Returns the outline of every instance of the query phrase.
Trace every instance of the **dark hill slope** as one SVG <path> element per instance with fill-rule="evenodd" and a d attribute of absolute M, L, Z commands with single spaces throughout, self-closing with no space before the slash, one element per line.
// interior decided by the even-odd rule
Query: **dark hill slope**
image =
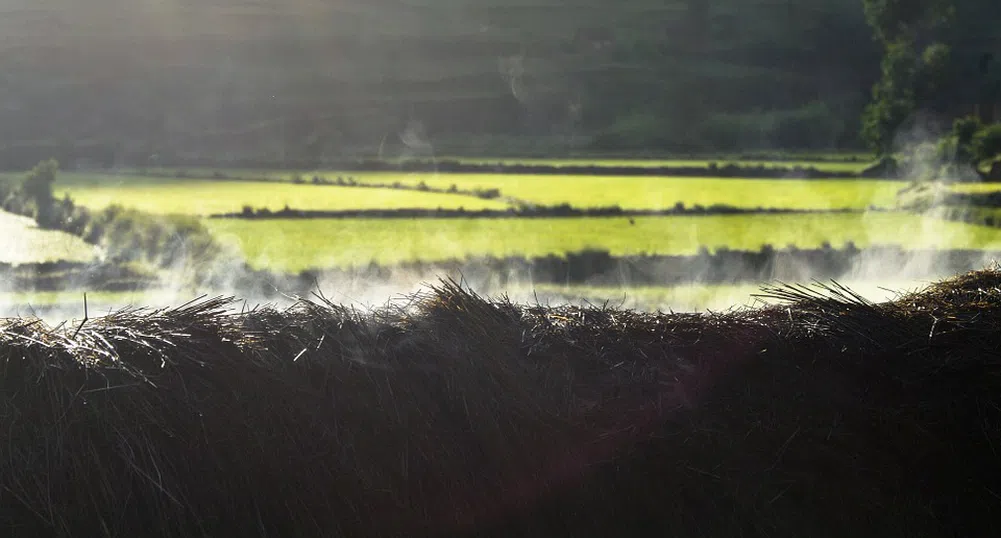
<path fill-rule="evenodd" d="M 424 151 L 423 141 L 445 147 L 459 139 L 506 136 L 545 137 L 554 147 L 571 143 L 664 149 L 728 142 L 722 132 L 737 131 L 729 142 L 783 145 L 781 133 L 750 134 L 728 126 L 738 120 L 718 114 L 798 109 L 817 99 L 825 101 L 824 110 L 807 109 L 805 121 L 818 120 L 815 144 L 826 147 L 854 136 L 853 117 L 867 96 L 879 60 L 857 2 L 825 0 L 779 3 L 714 0 L 600 2 L 596 0 L 479 0 L 405 1 L 401 0 L 256 2 L 234 0 L 143 2 L 124 1 L 10 0 L 0 6 L 0 149 L 0 164 L 27 154 L 27 149 L 51 153 L 89 142 L 94 155 L 168 158 L 174 152 L 251 155 L 320 157 L 354 149 L 372 151 L 388 140 L 394 151 L 403 151 L 398 135 L 410 127 L 410 151 Z M 804 137 L 786 136 L 792 144 L 804 142 Z"/>

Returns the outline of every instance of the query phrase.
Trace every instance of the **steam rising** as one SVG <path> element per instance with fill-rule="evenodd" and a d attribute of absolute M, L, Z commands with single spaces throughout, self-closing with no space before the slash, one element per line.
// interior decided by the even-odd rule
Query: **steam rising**
<path fill-rule="evenodd" d="M 198 16 L 180 0 L 159 2 L 145 1 L 122 13 L 121 18 L 107 17 L 107 10 L 95 9 L 94 2 L 67 2 L 55 12 L 64 24 L 84 29 L 72 39 L 112 39 L 133 33 L 148 34 L 169 41 L 181 27 L 190 35 L 210 36 L 222 30 L 226 36 L 259 36 L 263 31 L 254 21 L 269 18 L 280 22 L 266 32 L 280 33 L 292 30 L 303 35 L 319 35 L 327 25 L 354 30 L 361 49 L 381 34 L 396 35 L 413 22 L 404 15 L 393 23 L 354 13 L 351 5 L 298 0 L 275 8 L 253 2 L 247 17 L 222 16 L 210 7 L 198 11 Z M 749 304 L 755 285 L 713 286 L 694 275 L 691 287 L 700 287 L 705 293 L 666 293 L 654 304 L 630 294 L 630 282 L 621 282 L 622 288 L 575 294 L 548 286 L 540 293 L 542 283 L 512 272 L 505 274 L 467 272 L 448 276 L 436 271 L 414 272 L 399 268 L 380 281 L 319 273 L 313 289 L 335 302 L 362 307 L 377 306 L 395 298 L 401 300 L 446 276 L 455 277 L 477 292 L 487 295 L 508 294 L 514 301 L 555 303 L 605 299 L 621 306 L 667 310 L 700 310 L 741 301 Z M 260 304 L 291 305 L 297 298 L 282 282 L 258 282 L 248 288 L 248 275 L 238 255 L 226 255 L 215 265 L 176 265 L 161 271 L 161 285 L 155 290 L 89 300 L 90 314 L 128 306 L 161 307 L 181 305 L 200 295 L 222 295 L 243 298 L 248 309 Z M 888 289 L 908 289 L 952 274 L 952 268 L 930 252 L 922 251 L 909 256 L 904 263 L 865 252 L 852 268 L 836 277 L 871 298 L 886 299 L 893 295 Z M 412 109 L 402 129 L 387 128 L 377 153 L 381 159 L 437 159 L 433 134 Z M 217 110 L 236 98 L 227 92 L 254 85 L 275 89 L 276 101 L 284 88 L 279 80 L 243 80 L 236 68 L 223 66 L 218 82 L 222 89 L 207 92 L 202 102 L 194 104 L 189 121 L 204 128 L 207 121 L 215 131 L 232 134 L 216 122 Z M 78 299 L 43 307 L 10 294 L 32 290 L 14 290 L 1 287 L 0 292 L 8 297 L 0 303 L 0 315 L 37 315 L 52 322 L 83 317 L 82 290 Z M 523 46 L 521 52 L 496 58 L 497 83 L 522 106 L 530 106 L 532 97 L 526 69 L 526 54 Z M 924 121 L 916 121 L 896 138 L 901 153 L 914 154 L 934 141 L 934 132 Z M 939 163 L 915 159 L 907 173 L 917 179 L 936 175 Z M 567 115 L 573 122 L 582 117 L 583 100 L 575 94 L 567 101 Z M 328 61 L 351 74 L 350 63 L 334 51 Z M 907 232 L 925 235 L 932 233 L 933 216 L 921 220 L 923 228 Z M 994 261 L 987 253 L 968 269 L 983 267 Z M 931 205 L 940 200 L 944 192 L 931 190 Z M 164 129 L 169 133 L 171 124 L 184 121 L 168 116 Z M 191 286 L 196 274 L 211 285 Z M 387 146 L 390 140 L 401 143 L 395 155 Z M 814 276 L 804 267 L 800 280 L 807 281 Z M 72 288 L 87 289 L 87 282 L 71 282 Z M 284 116 L 278 120 L 263 118 L 258 123 L 285 122 Z M 101 5 L 114 6 L 120 2 L 104 0 Z M 959 235 L 942 240 L 959 243 Z M 404 63 L 396 69 L 417 69 Z M 486 31 L 487 27 L 474 26 L 473 31 Z M 27 39 L 33 31 L 15 37 Z"/>
<path fill-rule="evenodd" d="M 366 276 L 345 276 L 344 272 L 317 274 L 309 292 L 321 294 L 332 301 L 365 309 L 384 305 L 388 301 L 403 301 L 445 277 L 456 279 L 470 289 L 487 296 L 505 295 L 517 302 L 556 304 L 590 302 L 603 302 L 627 308 L 669 311 L 703 311 L 708 308 L 720 309 L 732 306 L 760 306 L 761 302 L 751 297 L 761 286 L 772 282 L 767 278 L 761 282 L 721 285 L 705 280 L 709 267 L 692 272 L 690 283 L 652 293 L 634 291 L 632 282 L 617 275 L 619 287 L 597 287 L 590 289 L 563 288 L 550 282 L 536 282 L 533 277 L 506 267 L 494 272 L 470 269 L 455 271 L 429 266 L 423 270 L 389 267 L 381 279 L 375 280 Z M 288 288 L 287 283 L 250 278 L 241 256 L 229 251 L 212 264 L 178 264 L 165 269 L 160 276 L 161 285 L 151 291 L 109 296 L 99 294 L 90 303 L 90 314 L 126 307 L 164 307 L 181 305 L 199 296 L 230 296 L 243 299 L 242 308 L 253 308 L 260 305 L 291 306 L 298 298 L 297 291 Z M 881 250 L 867 249 L 856 259 L 851 268 L 834 277 L 872 300 L 891 300 L 897 292 L 914 290 L 927 283 L 953 274 L 956 268 L 946 258 L 928 250 L 911 252 L 902 260 L 898 254 L 889 259 L 880 254 Z M 33 306 L 28 302 L 6 300 L 0 315 L 36 315 L 51 323 L 82 318 L 83 292 L 76 298 L 50 306 Z M 403 144 L 395 158 L 405 159 L 435 155 L 431 138 L 420 121 L 414 118 L 395 135 Z M 901 193 L 920 192 L 932 208 L 945 193 L 947 189 L 911 186 Z M 937 162 L 914 160 L 910 172 L 915 177 L 928 177 L 940 168 Z M 907 149 L 929 143 L 929 133 L 917 130 L 898 138 Z M 941 232 L 942 226 L 934 226 L 937 218 L 928 214 L 919 220 L 922 228 L 905 232 L 925 235 Z M 807 266 L 801 268 L 785 267 L 783 274 L 794 274 L 796 281 L 805 283 L 816 277 Z M 963 234 L 972 233 L 968 226 L 956 226 L 954 236 L 937 238 L 944 244 L 961 244 Z M 982 268 L 996 261 L 986 252 L 965 270 Z M 87 289 L 87 282 L 75 282 L 76 288 Z M 199 280 L 209 283 L 194 287 L 191 282 Z M 518 77 L 512 74 L 512 85 Z"/>

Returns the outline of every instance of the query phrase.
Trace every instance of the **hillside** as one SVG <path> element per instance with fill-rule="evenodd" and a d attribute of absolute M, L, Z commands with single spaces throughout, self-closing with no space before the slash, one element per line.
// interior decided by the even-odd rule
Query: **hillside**
<path fill-rule="evenodd" d="M 276 159 L 319 158 L 352 151 L 427 152 L 455 141 L 497 140 L 502 136 L 544 137 L 554 147 L 693 149 L 710 146 L 801 145 L 824 148 L 852 143 L 857 129 L 853 123 L 877 73 L 878 54 L 857 1 L 749 2 L 722 0 L 599 2 L 595 0 L 298 1 L 277 3 L 231 0 L 138 3 L 125 1 L 7 0 L 0 5 L 0 165 L 23 167 L 55 153 L 107 161 L 198 154 L 220 157 L 254 154 Z M 803 138 L 801 124 L 789 133 L 762 133 L 744 128 L 759 110 L 769 119 L 810 124 L 818 134 Z"/>

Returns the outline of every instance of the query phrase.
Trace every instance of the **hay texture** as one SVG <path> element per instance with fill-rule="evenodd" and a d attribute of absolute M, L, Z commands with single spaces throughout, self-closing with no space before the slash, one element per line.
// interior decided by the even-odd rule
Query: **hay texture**
<path fill-rule="evenodd" d="M 789 304 L 718 314 L 647 314 L 604 308 L 523 306 L 480 298 L 448 280 L 411 302 L 362 313 L 316 298 L 286 310 L 239 311 L 232 299 L 202 300 L 166 311 L 129 311 L 54 328 L 30 319 L 0 321 L 0 532 L 3 536 L 206 537 L 239 536 L 607 536 L 915 537 L 1001 536 L 1001 273 L 995 268 L 954 278 L 890 303 L 873 304 L 836 285 L 808 288 L 781 286 L 763 292 Z"/>

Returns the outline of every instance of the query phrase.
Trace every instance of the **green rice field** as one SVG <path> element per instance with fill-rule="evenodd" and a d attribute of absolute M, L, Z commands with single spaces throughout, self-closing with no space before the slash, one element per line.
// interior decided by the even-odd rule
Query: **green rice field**
<path fill-rule="evenodd" d="M 325 178 L 350 177 L 362 183 L 417 185 L 422 182 L 442 190 L 454 185 L 461 189 L 498 188 L 503 196 L 541 205 L 569 204 L 581 208 L 619 206 L 624 209 L 647 210 L 669 209 L 680 202 L 687 207 L 725 205 L 742 208 L 833 209 L 864 209 L 870 206 L 893 207 L 896 194 L 907 183 L 873 180 L 814 180 L 624 177 L 477 174 L 335 173 L 327 172 Z M 116 176 L 66 173 L 61 175 L 56 187 L 58 195 L 68 194 L 82 205 L 98 208 L 115 203 L 156 213 L 183 213 L 199 215 L 239 211 L 243 205 L 277 210 L 287 205 L 295 209 L 322 210 L 433 208 L 502 209 L 508 206 L 502 200 L 485 200 L 471 196 L 389 189 L 375 189 L 303 184 Z"/>
<path fill-rule="evenodd" d="M 362 266 L 370 263 L 391 264 L 415 260 L 433 261 L 481 256 L 541 256 L 601 248 L 617 256 L 648 254 L 690 255 L 705 247 L 712 251 L 722 247 L 756 251 L 768 243 L 779 249 L 791 245 L 813 249 L 827 242 L 837 248 L 852 240 L 859 248 L 874 245 L 900 245 L 906 248 L 1001 248 L 1001 230 L 901 213 L 872 213 L 868 214 L 742 215 L 685 216 L 635 218 L 632 225 L 628 218 L 546 219 L 353 219 L 281 220 L 208 220 L 209 227 L 220 240 L 237 244 L 253 266 L 295 272 L 310 268 Z"/>
<path fill-rule="evenodd" d="M 417 185 L 422 182 L 443 191 L 454 185 L 463 190 L 498 188 L 503 196 L 540 205 L 568 204 L 582 208 L 617 206 L 633 210 L 668 210 L 681 202 L 685 207 L 723 205 L 747 209 L 776 208 L 811 210 L 890 208 L 895 207 L 897 193 L 909 184 L 899 181 L 840 179 L 820 180 L 633 177 L 569 176 L 482 174 L 357 173 L 324 172 L 323 177 L 332 180 L 350 177 L 361 183 Z M 240 211 L 244 205 L 279 210 L 287 206 L 304 210 L 445 209 L 503 209 L 509 206 L 503 199 L 487 200 L 468 195 L 322 185 L 207 179 L 182 179 L 71 173 L 62 173 L 56 185 L 57 195 L 68 194 L 80 204 L 94 208 L 117 204 L 154 213 L 179 213 L 202 215 Z M 1001 189 L 999 184 L 954 184 L 951 188 L 959 192 L 989 192 Z M 275 180 L 288 179 L 288 173 L 257 173 L 230 171 L 231 175 L 266 176 Z"/>
<path fill-rule="evenodd" d="M 468 210 L 491 209 L 504 209 L 508 205 L 498 200 L 487 200 L 471 196 L 402 190 L 267 182 L 156 178 L 133 176 L 112 176 L 73 174 L 61 174 L 56 186 L 56 196 L 67 194 L 81 205 L 96 209 L 116 204 L 151 213 L 205 215 L 240 211 L 243 206 L 280 210 L 287 206 L 294 209 L 311 210 L 419 209 L 428 208 L 456 209 L 462 207 Z"/>
<path fill-rule="evenodd" d="M 432 187 L 447 188 L 453 184 L 465 189 L 498 188 L 503 195 L 541 205 L 569 204 L 575 207 L 604 207 L 617 205 L 625 209 L 652 210 L 672 208 L 678 201 L 689 207 L 697 205 L 708 206 L 719 204 L 742 208 L 829 209 L 864 209 L 872 205 L 879 207 L 893 207 L 896 194 L 907 183 L 877 180 L 836 179 L 832 180 L 693 178 L 570 176 L 484 174 L 401 174 L 374 173 L 353 175 L 360 182 L 391 183 L 395 181 L 415 185 L 422 181 Z"/>

